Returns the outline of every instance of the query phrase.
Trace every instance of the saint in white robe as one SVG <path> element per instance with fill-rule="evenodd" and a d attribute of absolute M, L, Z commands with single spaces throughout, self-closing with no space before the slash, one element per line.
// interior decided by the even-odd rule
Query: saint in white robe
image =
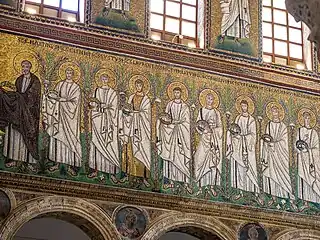
<path fill-rule="evenodd" d="M 81 167 L 81 154 L 80 131 L 80 120 L 81 92 L 79 85 L 74 82 L 60 81 L 55 88 L 55 90 L 60 98 L 65 98 L 61 101 L 45 97 L 43 104 L 44 114 L 44 120 L 47 126 L 46 130 L 50 137 L 49 146 L 49 159 L 57 163 L 62 163 L 77 167 Z"/>
<path fill-rule="evenodd" d="M 128 104 L 131 104 L 133 107 L 133 112 L 127 115 L 120 113 L 120 136 L 123 144 L 131 144 L 133 157 L 140 161 L 145 167 L 147 169 L 150 171 L 151 159 L 151 104 L 150 100 L 147 95 L 137 97 L 135 93 L 128 98 Z M 129 172 L 133 173 L 135 172 L 132 168 Z"/>
<path fill-rule="evenodd" d="M 118 145 L 118 100 L 116 92 L 112 89 L 106 86 L 107 87 L 98 88 L 96 89 L 93 97 L 97 99 L 99 103 L 92 111 L 92 137 L 90 149 L 89 163 L 89 167 L 96 170 L 108 173 L 115 173 L 119 172 L 120 168 L 120 163 Z"/>
<path fill-rule="evenodd" d="M 256 152 L 256 123 L 254 118 L 250 115 L 246 116 L 238 115 L 235 120 L 235 123 L 238 124 L 241 130 L 240 134 L 233 136 L 228 130 L 227 137 L 227 157 L 231 164 L 231 185 L 232 187 L 252 192 L 259 192 L 259 189 L 257 173 Z"/>
<path fill-rule="evenodd" d="M 305 150 L 300 150 L 296 149 L 297 153 L 298 169 L 298 197 L 307 201 L 320 202 L 319 175 L 320 177 L 320 161 L 319 138 L 318 133 L 314 129 L 302 127 L 298 131 L 296 141 L 301 140 L 305 141 L 308 145 L 308 148 Z"/>
<path fill-rule="evenodd" d="M 270 135 L 273 140 L 269 143 L 262 140 L 261 145 L 261 158 L 263 165 L 263 186 L 264 192 L 278 197 L 285 198 L 294 198 L 292 191 L 291 181 L 289 173 L 289 147 L 287 127 L 283 122 L 274 122 L 272 121 L 267 124 L 265 133 Z"/>
<path fill-rule="evenodd" d="M 202 120 L 206 121 L 209 125 L 212 132 L 204 133 L 200 136 L 200 141 L 194 156 L 195 165 L 196 179 L 200 186 L 213 185 L 220 185 L 222 169 L 222 143 L 223 131 L 220 112 L 218 110 L 214 109 L 201 108 L 198 114 L 197 121 Z"/>
<path fill-rule="evenodd" d="M 109 8 L 121 10 L 128 11 L 130 10 L 130 0 L 106 0 L 106 7 L 110 7 Z"/>
<path fill-rule="evenodd" d="M 251 21 L 249 10 L 249 4 L 248 0 L 228 0 L 227 3 L 222 3 L 224 4 L 227 11 L 222 11 L 223 13 L 222 21 L 221 26 L 221 32 L 222 36 L 229 36 L 239 38 L 249 38 L 250 29 Z"/>
<path fill-rule="evenodd" d="M 158 122 L 158 152 L 160 156 L 163 160 L 163 173 L 166 178 L 177 181 L 188 182 L 190 181 L 190 171 L 191 149 L 190 122 L 190 113 L 188 105 L 182 101 L 178 102 L 174 100 L 168 103 L 166 109 L 166 113 L 171 114 L 172 123 L 167 125 L 162 123 Z"/>

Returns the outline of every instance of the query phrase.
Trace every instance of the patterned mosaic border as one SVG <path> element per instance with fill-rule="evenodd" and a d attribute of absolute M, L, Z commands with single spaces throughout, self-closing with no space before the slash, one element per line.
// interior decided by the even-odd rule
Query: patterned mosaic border
<path fill-rule="evenodd" d="M 211 203 L 206 201 L 161 194 L 144 192 L 128 189 L 124 189 L 98 185 L 92 185 L 84 183 L 52 179 L 49 178 L 2 172 L 0 174 L 0 186 L 3 188 L 8 188 L 30 192 L 34 191 L 36 185 L 37 187 L 37 193 L 41 193 L 61 195 L 83 198 L 102 201 L 107 201 L 127 204 L 148 207 L 153 207 L 176 211 L 227 218 L 234 219 L 238 221 L 264 222 L 266 224 L 273 224 L 291 227 L 299 226 L 301 228 L 310 228 L 312 225 L 314 230 L 320 230 L 320 216 L 303 216 L 303 220 L 300 214 L 286 213 L 280 212 L 273 210 L 258 209 L 246 206 L 240 206 L 221 203 Z"/>
<path fill-rule="evenodd" d="M 79 46 L 114 52 L 124 54 L 128 54 L 132 56 L 167 62 L 191 68 L 196 68 L 204 71 L 215 72 L 244 78 L 254 82 L 288 88 L 292 88 L 318 95 L 320 92 L 319 76 L 315 73 L 304 71 L 299 71 L 285 67 L 280 67 L 273 65 L 260 63 L 255 60 L 249 59 L 245 59 L 233 56 L 228 56 L 217 51 L 192 49 L 179 45 L 153 41 L 145 38 L 139 38 L 133 35 L 121 35 L 114 32 L 109 32 L 95 29 L 91 29 L 82 24 L 72 23 L 44 18 L 37 16 L 30 16 L 2 10 L 0 13 L 0 29 L 7 30 L 16 33 L 27 34 L 30 36 L 36 36 L 66 43 L 75 44 Z"/>

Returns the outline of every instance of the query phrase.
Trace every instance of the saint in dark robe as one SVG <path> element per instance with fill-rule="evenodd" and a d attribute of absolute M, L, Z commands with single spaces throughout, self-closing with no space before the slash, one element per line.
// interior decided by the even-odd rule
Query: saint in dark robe
<path fill-rule="evenodd" d="M 22 75 L 17 78 L 15 82 L 16 91 L 7 91 L 3 89 L 0 89 L 0 129 L 5 132 L 3 155 L 11 161 L 6 163 L 6 167 L 13 167 L 17 163 L 14 161 L 21 161 L 29 163 L 35 163 L 38 158 L 38 150 L 37 145 L 40 111 L 40 103 L 41 87 L 39 78 L 29 71 L 33 65 L 27 59 L 21 62 L 22 71 Z"/>

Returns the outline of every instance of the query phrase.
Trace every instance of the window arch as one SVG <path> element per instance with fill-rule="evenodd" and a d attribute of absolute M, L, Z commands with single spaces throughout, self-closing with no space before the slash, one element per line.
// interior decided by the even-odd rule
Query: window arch
<path fill-rule="evenodd" d="M 204 44 L 204 0 L 150 0 L 150 20 L 151 38 L 155 40 L 162 40 L 186 45 L 192 47 L 203 48 Z"/>
<path fill-rule="evenodd" d="M 61 18 L 73 22 L 84 22 L 84 0 L 25 0 L 23 6 L 23 10 L 28 13 L 33 14 L 39 14 L 51 17 Z"/>
<path fill-rule="evenodd" d="M 307 26 L 300 22 L 296 22 L 292 16 L 286 10 L 285 0 L 263 0 L 262 28 L 263 30 L 263 60 L 266 62 L 272 62 L 278 64 L 292 66 L 301 69 L 312 69 L 312 52 L 311 44 L 307 39 L 309 32 Z"/>

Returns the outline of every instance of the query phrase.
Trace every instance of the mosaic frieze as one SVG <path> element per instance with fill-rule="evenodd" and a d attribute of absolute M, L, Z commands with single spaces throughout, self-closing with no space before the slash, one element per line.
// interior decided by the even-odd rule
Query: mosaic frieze
<path fill-rule="evenodd" d="M 1 170 L 141 190 L 252 206 L 311 214 L 317 212 L 320 193 L 318 189 L 320 168 L 319 157 L 319 122 L 317 117 L 320 109 L 319 96 L 249 82 L 243 80 L 124 57 L 41 41 L 29 41 L 25 38 L 1 33 L 0 40 L 3 44 L 0 50 L 2 69 L 0 74 L 1 84 L 0 99 L 1 153 L 0 166 Z"/>

